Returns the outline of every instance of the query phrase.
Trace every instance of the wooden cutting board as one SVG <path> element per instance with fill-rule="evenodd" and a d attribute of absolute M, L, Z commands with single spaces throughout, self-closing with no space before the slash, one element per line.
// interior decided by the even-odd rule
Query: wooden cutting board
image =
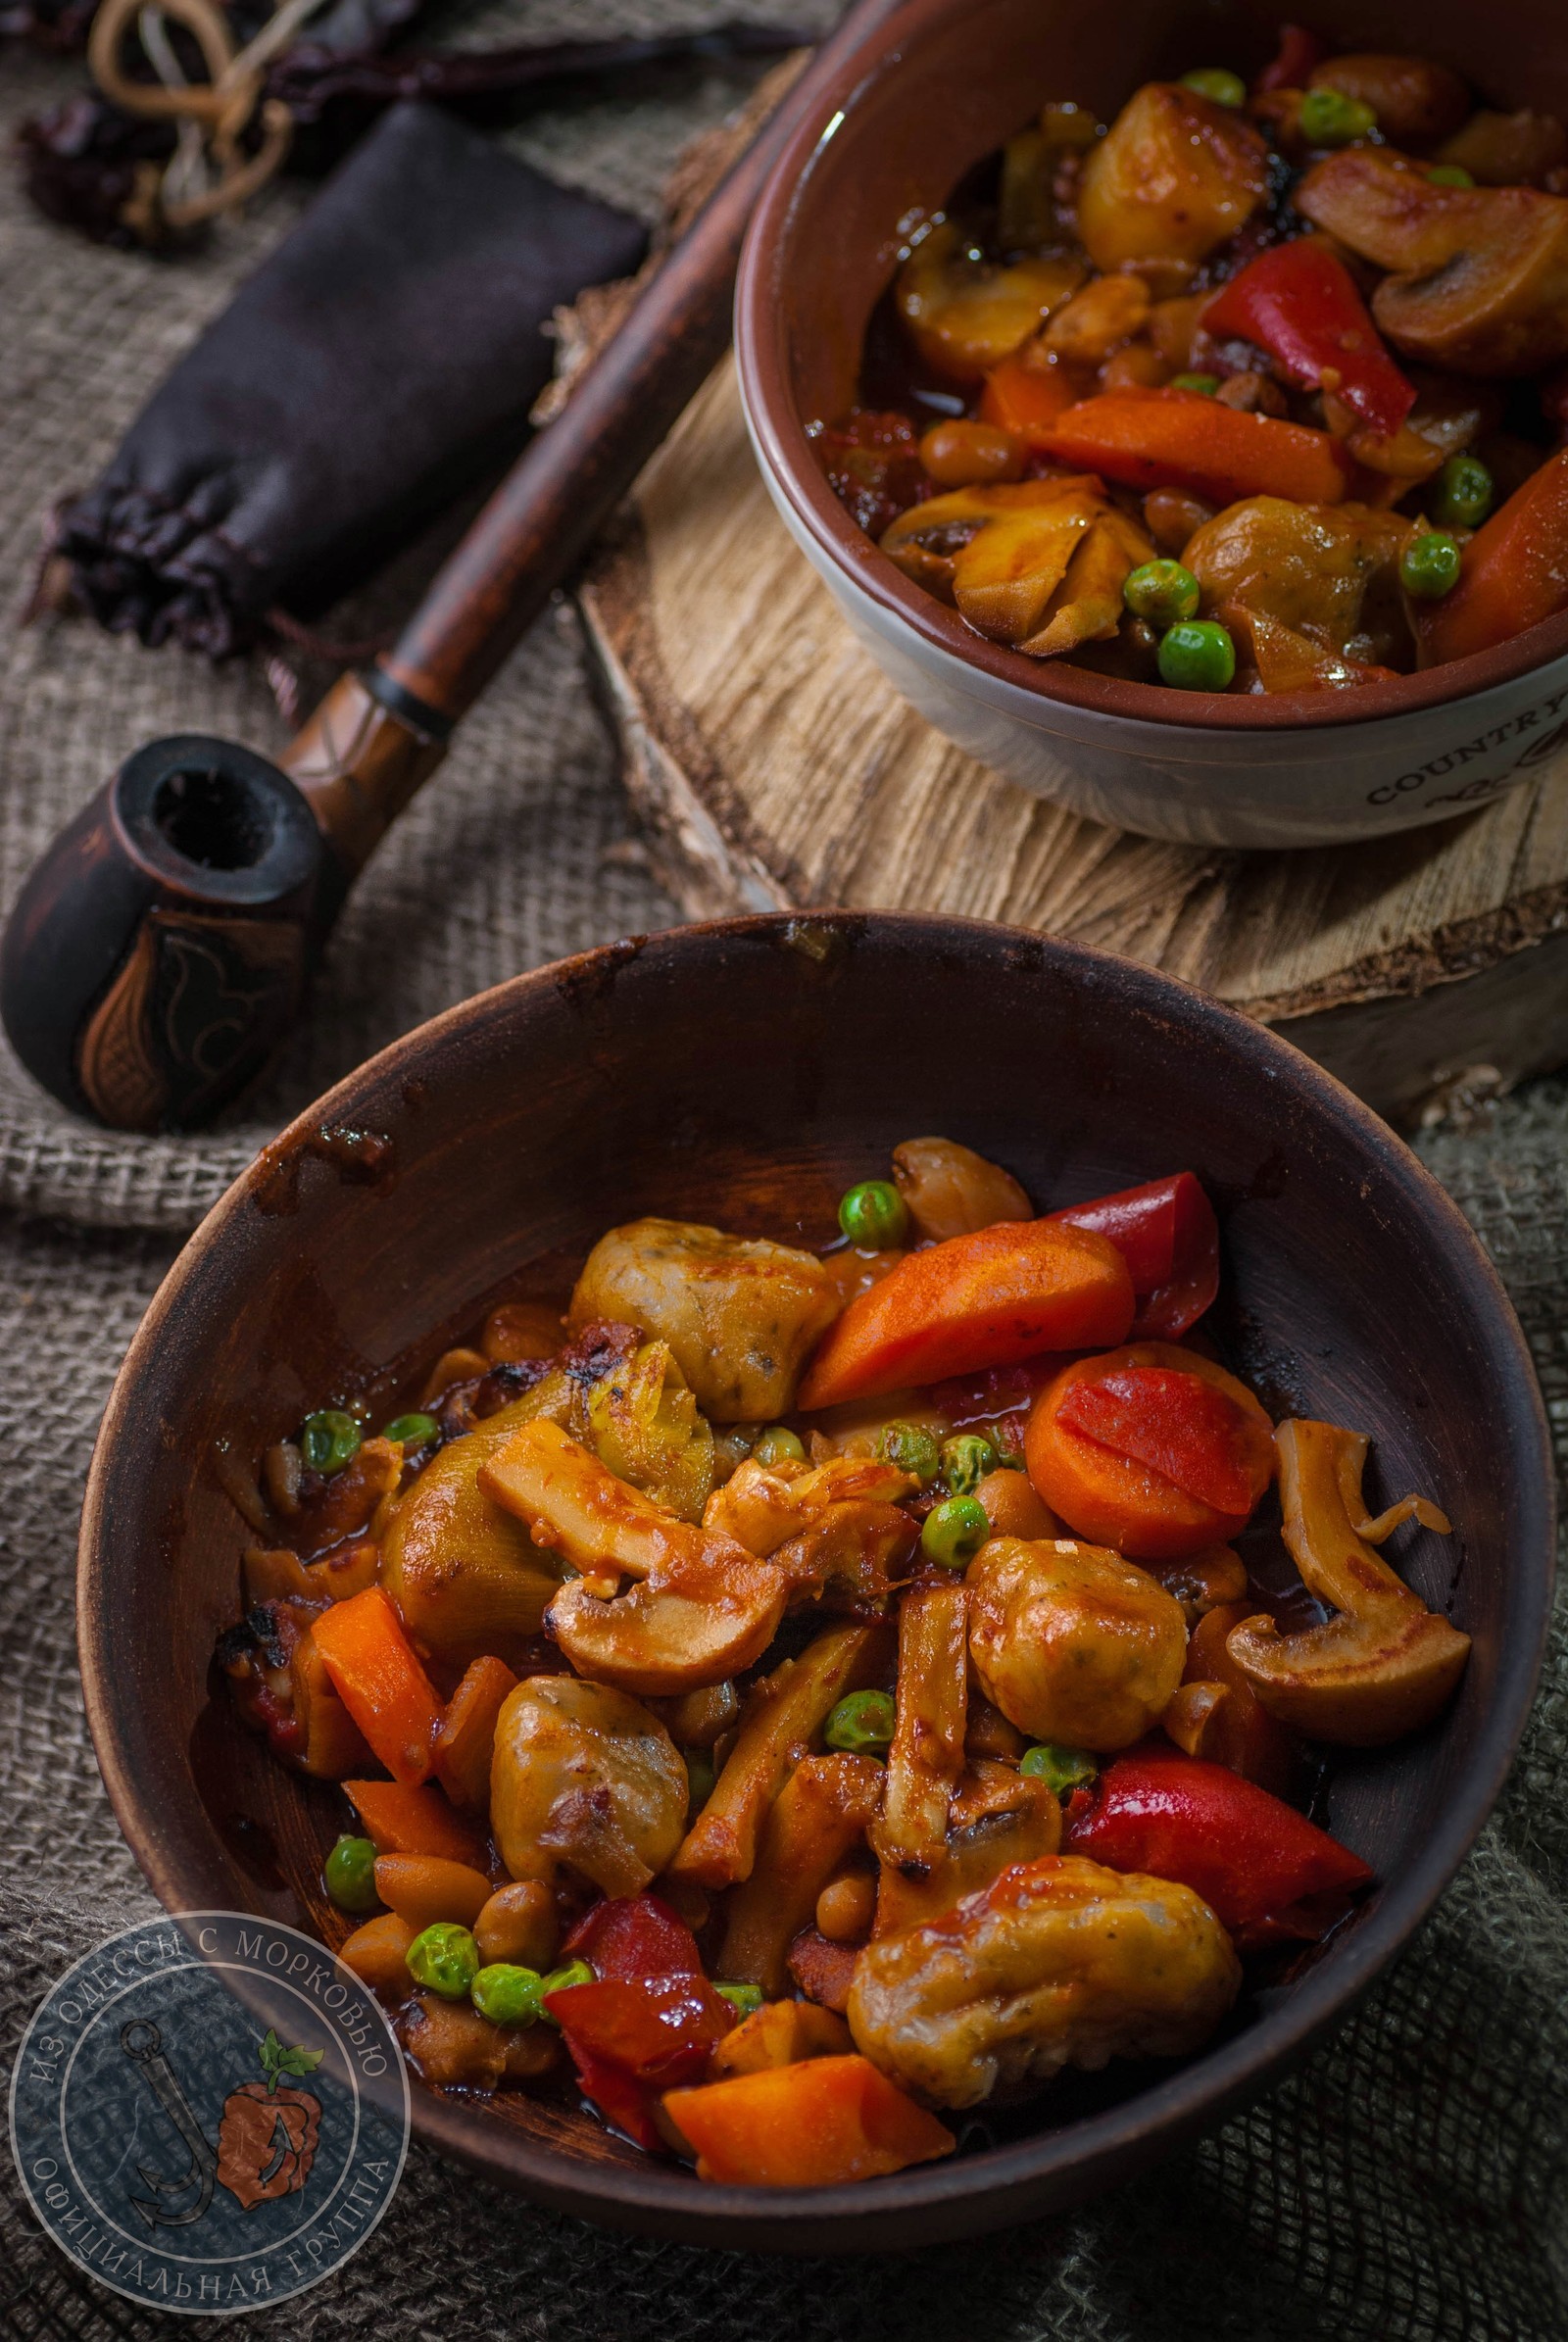
<path fill-rule="evenodd" d="M 580 600 L 659 873 L 690 917 L 826 905 L 938 910 L 1012 922 L 1118 951 L 1189 980 L 1284 1033 L 1395 1121 L 1434 1117 L 1568 1059 L 1568 751 L 1551 757 L 1523 785 L 1471 816 L 1379 841 L 1274 854 L 1184 847 L 1106 830 L 1036 799 L 953 748 L 899 698 L 853 637 L 774 513 L 746 440 L 731 362 L 725 362 L 648 468 L 584 585 Z"/>

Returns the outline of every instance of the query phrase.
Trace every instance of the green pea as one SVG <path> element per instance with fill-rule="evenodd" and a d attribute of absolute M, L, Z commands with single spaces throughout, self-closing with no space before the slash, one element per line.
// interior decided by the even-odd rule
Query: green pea
<path fill-rule="evenodd" d="M 925 1519 L 921 1533 L 921 1549 L 926 1558 L 950 1569 L 963 1569 L 993 1534 L 985 1508 L 972 1495 L 955 1496 L 936 1506 Z"/>
<path fill-rule="evenodd" d="M 1461 566 L 1460 548 L 1452 537 L 1440 531 L 1427 531 L 1414 536 L 1406 546 L 1400 560 L 1399 568 L 1400 579 L 1406 593 L 1419 600 L 1435 600 L 1444 598 L 1457 582 Z"/>
<path fill-rule="evenodd" d="M 1488 466 L 1472 456 L 1459 455 L 1449 459 L 1439 471 L 1430 516 L 1444 529 L 1457 525 L 1474 529 L 1485 519 L 1494 502 L 1494 484 Z"/>
<path fill-rule="evenodd" d="M 692 1815 L 700 1811 L 711 1794 L 715 1783 L 715 1769 L 710 1752 L 703 1749 L 691 1749 L 683 1752 L 689 1786 L 688 1811 Z"/>
<path fill-rule="evenodd" d="M 1298 118 L 1301 137 L 1312 147 L 1341 147 L 1369 136 L 1377 128 L 1377 116 L 1372 106 L 1328 87 L 1305 91 Z"/>
<path fill-rule="evenodd" d="M 878 1449 L 883 1460 L 914 1476 L 923 1487 L 937 1478 L 941 1464 L 941 1450 L 936 1437 L 924 1427 L 904 1422 L 896 1422 L 883 1428 Z"/>
<path fill-rule="evenodd" d="M 1205 372 L 1193 371 L 1180 373 L 1173 377 L 1169 387 L 1213 397 L 1220 387 L 1220 378 L 1216 375 Z"/>
<path fill-rule="evenodd" d="M 1185 566 L 1172 559 L 1155 559 L 1132 569 L 1123 586 L 1124 603 L 1131 613 L 1161 630 L 1196 616 L 1201 596 L 1198 579 Z"/>
<path fill-rule="evenodd" d="M 405 1960 L 415 1982 L 442 1998 L 457 2001 L 467 1998 L 480 1966 L 474 1937 L 468 1928 L 450 1923 L 435 1923 L 418 1933 L 408 1947 Z"/>
<path fill-rule="evenodd" d="M 352 1415 L 339 1408 L 317 1411 L 305 1419 L 301 1434 L 301 1446 L 305 1464 L 318 1474 L 332 1475 L 353 1460 L 362 1443 L 362 1428 Z"/>
<path fill-rule="evenodd" d="M 587 1962 L 578 1958 L 546 1975 L 541 1980 L 539 1989 L 540 2015 L 550 2024 L 560 2023 L 542 2003 L 553 1992 L 565 1990 L 595 1981 L 594 1972 Z"/>
<path fill-rule="evenodd" d="M 1158 654 L 1160 679 L 1174 688 L 1216 692 L 1225 690 L 1235 675 L 1236 660 L 1234 645 L 1228 630 L 1214 621 L 1197 620 L 1174 624 L 1161 638 Z"/>
<path fill-rule="evenodd" d="M 329 1897 L 341 1909 L 348 1912 L 364 1912 L 373 1909 L 379 1901 L 374 1880 L 375 1846 L 368 1838 L 343 1833 L 326 1856 L 323 1868 L 323 1881 Z"/>
<path fill-rule="evenodd" d="M 941 1471 L 954 1496 L 970 1496 L 981 1481 L 998 1467 L 997 1451 L 990 1439 L 972 1433 L 963 1433 L 949 1439 L 942 1446 L 940 1453 Z"/>
<path fill-rule="evenodd" d="M 854 1753 L 881 1754 L 892 1744 L 898 1716 L 893 1695 L 881 1690 L 863 1690 L 845 1696 L 831 1711 L 824 1727 L 824 1741 L 828 1747 Z"/>
<path fill-rule="evenodd" d="M 1181 84 L 1224 107 L 1238 109 L 1245 104 L 1247 94 L 1246 85 L 1240 76 L 1228 69 L 1214 67 L 1194 69 L 1181 76 Z"/>
<path fill-rule="evenodd" d="M 398 1416 L 386 1425 L 380 1435 L 384 1440 L 399 1442 L 408 1448 L 417 1448 L 439 1439 L 440 1429 L 436 1419 L 424 1412 L 416 1411 Z"/>
<path fill-rule="evenodd" d="M 742 2018 L 751 2015 L 763 2006 L 765 1997 L 761 1988 L 754 1983 L 718 1983 L 715 1988 L 718 1994 L 732 2004 Z"/>
<path fill-rule="evenodd" d="M 772 1425 L 763 1430 L 752 1449 L 753 1459 L 766 1468 L 784 1461 L 803 1463 L 807 1460 L 804 1443 L 796 1433 L 782 1425 Z"/>
<path fill-rule="evenodd" d="M 1095 1757 L 1086 1751 L 1055 1743 L 1043 1743 L 1028 1747 L 1020 1762 L 1020 1772 L 1027 1778 L 1044 1780 L 1059 1798 L 1075 1787 L 1089 1785 L 1096 1779 L 1099 1768 Z"/>
<path fill-rule="evenodd" d="M 838 1216 L 840 1228 L 853 1244 L 866 1249 L 881 1250 L 903 1245 L 908 1234 L 909 1217 L 906 1205 L 893 1183 L 881 1180 L 867 1180 L 850 1188 L 840 1201 Z"/>
<path fill-rule="evenodd" d="M 1427 167 L 1426 175 L 1431 184 L 1462 188 L 1472 188 L 1475 184 L 1472 174 L 1462 167 L 1454 164 L 1438 164 Z"/>
<path fill-rule="evenodd" d="M 471 2002 L 480 2015 L 496 2025 L 531 2025 L 541 2017 L 540 1999 L 544 1981 L 538 1972 L 526 1966 L 497 1962 L 480 1969 L 470 1983 Z"/>

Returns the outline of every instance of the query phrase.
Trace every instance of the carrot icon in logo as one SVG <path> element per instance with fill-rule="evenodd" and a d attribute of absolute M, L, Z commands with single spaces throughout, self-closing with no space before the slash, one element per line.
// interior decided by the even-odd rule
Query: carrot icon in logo
<path fill-rule="evenodd" d="M 285 2082 L 281 2077 L 307 2075 L 321 2064 L 324 2052 L 284 2045 L 270 2027 L 259 2047 L 264 2079 L 247 2081 L 228 2092 L 220 2122 L 217 2179 L 246 2210 L 303 2188 L 316 2155 L 321 2116 L 320 2102 L 315 2094 Z"/>

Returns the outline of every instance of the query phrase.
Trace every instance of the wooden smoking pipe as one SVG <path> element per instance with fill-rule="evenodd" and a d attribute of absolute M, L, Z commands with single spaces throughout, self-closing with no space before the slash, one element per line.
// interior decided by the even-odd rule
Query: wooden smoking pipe
<path fill-rule="evenodd" d="M 262 1073 L 301 1009 L 313 970 L 351 884 L 391 823 L 441 762 L 454 728 L 592 540 L 725 350 L 740 246 L 753 206 L 778 154 L 847 60 L 868 42 L 903 0 L 858 0 L 653 276 L 617 334 L 584 373 L 561 415 L 534 438 L 439 572 L 394 648 L 366 672 L 340 676 L 276 764 L 241 746 L 202 735 L 176 735 L 137 750 L 31 871 L 10 919 L 0 956 L 0 1017 L 20 1060 L 56 1098 L 111 1127 L 140 1131 L 198 1128 Z"/>

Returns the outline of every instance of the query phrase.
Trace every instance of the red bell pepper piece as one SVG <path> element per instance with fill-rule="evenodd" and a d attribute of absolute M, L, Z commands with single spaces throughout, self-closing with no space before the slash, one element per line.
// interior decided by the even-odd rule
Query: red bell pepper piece
<path fill-rule="evenodd" d="M 1223 1391 L 1196 1375 L 1154 1366 L 1126 1367 L 1099 1379 L 1079 1381 L 1069 1388 L 1056 1410 L 1056 1421 L 1153 1471 L 1192 1497 L 1220 1513 L 1247 1518 L 1267 1482 L 1272 1458 L 1258 1453 L 1267 1438 Z"/>
<path fill-rule="evenodd" d="M 1213 1302 L 1219 1282 L 1218 1227 L 1209 1200 L 1196 1176 L 1187 1170 L 1165 1179 L 1067 1207 L 1049 1216 L 1103 1236 L 1118 1248 L 1127 1264 L 1139 1304 L 1131 1338 L 1173 1338 L 1187 1331 Z"/>
<path fill-rule="evenodd" d="M 588 2051 L 568 2042 L 581 2090 L 609 2122 L 639 2146 L 652 2153 L 667 2152 L 667 2145 L 654 2118 L 659 2094 L 610 2062 L 596 2058 Z"/>
<path fill-rule="evenodd" d="M 579 2048 L 644 2082 L 663 2089 L 698 2077 L 715 2044 L 737 2022 L 734 2008 L 702 1976 L 672 1976 L 633 1981 L 605 1980 L 568 1986 L 547 1995 L 543 2005 L 573 2051 Z"/>
<path fill-rule="evenodd" d="M 584 1959 L 601 1980 L 636 1981 L 654 1978 L 702 1976 L 702 1962 L 692 1930 L 663 1900 L 645 1892 L 634 1897 L 600 1901 L 576 1925 L 564 1943 L 562 1960 Z"/>
<path fill-rule="evenodd" d="M 547 2004 L 563 2032 L 584 2093 L 616 2127 L 650 2152 L 666 2147 L 655 2118 L 659 2091 L 676 2081 L 700 2078 L 713 2042 L 733 2025 L 736 2012 L 705 1980 L 694 1933 L 662 1898 L 647 1894 L 602 1901 L 585 1914 L 565 1939 L 562 1958 L 585 1960 L 598 1980 L 551 1994 Z"/>
<path fill-rule="evenodd" d="M 1251 95 L 1258 96 L 1280 88 L 1305 89 L 1311 73 L 1327 54 L 1326 45 L 1316 34 L 1298 24 L 1288 24 L 1280 27 L 1280 46 L 1275 58 L 1253 81 Z"/>
<path fill-rule="evenodd" d="M 1071 1801 L 1063 1849 L 1122 1872 L 1144 1872 L 1185 1884 L 1200 1895 L 1244 1949 L 1284 1938 L 1317 1940 L 1344 1913 L 1353 1892 L 1373 1880 L 1369 1867 L 1294 1808 L 1225 1767 L 1147 1745 L 1114 1760 L 1083 1802 Z"/>
<path fill-rule="evenodd" d="M 1238 335 L 1265 350 L 1303 388 L 1328 390 L 1374 432 L 1387 438 L 1400 427 L 1415 402 L 1416 390 L 1392 360 L 1347 268 L 1326 245 L 1309 237 L 1267 248 L 1219 290 L 1202 313 L 1201 327 L 1215 337 Z"/>

